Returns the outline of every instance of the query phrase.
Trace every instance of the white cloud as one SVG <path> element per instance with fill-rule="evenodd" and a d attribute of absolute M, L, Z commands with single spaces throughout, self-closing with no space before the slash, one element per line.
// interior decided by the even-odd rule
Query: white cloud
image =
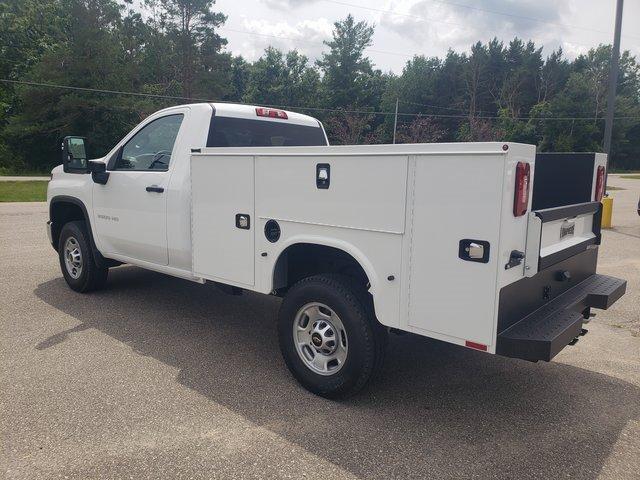
<path fill-rule="evenodd" d="M 295 49 L 306 55 L 312 60 L 319 58 L 324 48 L 323 41 L 331 38 L 333 23 L 323 17 L 312 20 L 305 20 L 295 23 L 290 23 L 286 21 L 271 22 L 264 19 L 243 19 L 243 30 L 251 33 L 246 35 L 244 42 L 244 55 L 253 60 L 259 57 L 269 45 L 285 51 Z"/>
<path fill-rule="evenodd" d="M 262 0 L 267 6 L 273 9 L 293 8 L 302 7 L 318 1 L 320 0 Z"/>
<path fill-rule="evenodd" d="M 393 2 L 393 11 L 399 15 L 385 15 L 381 17 L 380 26 L 388 29 L 418 46 L 425 46 L 430 50 L 440 51 L 450 48 L 458 50 L 468 50 L 469 46 L 479 40 L 486 41 L 494 37 L 509 40 L 516 36 L 526 40 L 533 40 L 540 45 L 557 38 L 565 29 L 562 24 L 563 3 L 555 0 L 537 0 L 533 2 L 515 2 L 511 0 L 484 0 L 475 2 L 465 7 L 459 4 L 421 0 Z M 549 22 L 555 25 L 550 27 Z"/>
<path fill-rule="evenodd" d="M 443 57 L 449 48 L 459 51 L 468 51 L 473 43 L 479 40 L 485 42 L 495 37 L 507 42 L 517 36 L 525 40 L 534 40 L 537 46 L 544 46 L 545 55 L 561 45 L 568 57 L 573 57 L 601 43 L 611 43 L 615 2 L 598 0 L 343 0 L 335 3 L 331 0 L 218 0 L 215 9 L 228 15 L 227 27 L 237 31 L 221 31 L 229 40 L 228 50 L 252 60 L 260 56 L 265 48 L 270 45 L 286 50 L 296 48 L 315 60 L 323 50 L 322 41 L 330 38 L 333 22 L 343 19 L 350 13 L 358 20 L 375 23 L 376 29 L 369 55 L 376 66 L 384 70 L 401 71 L 409 55 L 418 54 Z M 640 18 L 640 2 L 626 2 L 624 11 L 622 48 L 630 49 L 634 55 L 640 55 L 640 23 L 634 19 Z M 279 36 L 288 38 L 274 38 L 266 35 Z M 388 10 L 399 13 L 390 14 Z"/>

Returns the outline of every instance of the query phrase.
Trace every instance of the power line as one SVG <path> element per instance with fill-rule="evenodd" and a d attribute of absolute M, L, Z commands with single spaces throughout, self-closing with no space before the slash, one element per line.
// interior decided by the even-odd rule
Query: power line
<path fill-rule="evenodd" d="M 611 35 L 611 32 L 600 30 L 590 27 L 586 27 L 546 21 L 538 18 L 522 15 L 508 13 L 454 2 L 442 0 L 429 0 L 433 3 L 437 3 L 456 7 L 460 8 L 464 8 L 489 14 L 521 19 L 556 27 L 560 27 L 570 29 L 578 29 L 598 33 L 605 35 Z M 358 8 L 384 13 L 413 18 L 425 21 L 437 22 L 459 26 L 464 26 L 456 23 L 442 21 L 437 19 L 431 19 L 418 15 L 407 13 L 402 13 L 391 10 L 386 10 L 354 4 L 338 0 L 323 0 L 326 2 L 349 7 Z M 630 38 L 640 38 L 634 35 L 624 35 Z"/>
<path fill-rule="evenodd" d="M 46 83 L 21 80 L 13 80 L 0 78 L 0 82 L 33 86 L 64 89 L 84 92 L 154 98 L 159 99 L 181 100 L 211 103 L 222 103 L 233 104 L 237 102 L 190 97 L 152 94 L 135 92 L 122 91 Z M 355 110 L 351 109 L 329 108 L 297 106 L 289 105 L 263 104 L 267 107 L 278 108 L 292 110 L 300 110 L 356 114 L 371 115 L 377 115 L 392 116 L 397 114 L 393 111 Z M 519 117 L 510 117 L 506 118 L 497 116 L 483 116 L 482 115 L 472 117 L 478 119 L 492 119 L 534 121 L 600 121 L 604 118 L 584 117 L 547 117 L 541 118 Z M 412 117 L 456 118 L 469 119 L 469 115 L 407 113 L 398 112 L 397 116 Z M 614 118 L 621 120 L 640 120 L 640 116 L 623 116 Z"/>
<path fill-rule="evenodd" d="M 426 117 L 443 118 L 463 118 L 467 119 L 471 118 L 478 119 L 484 119 L 528 121 L 603 121 L 605 118 L 595 117 L 539 117 L 503 117 L 499 116 L 477 115 L 471 117 L 468 115 L 433 114 L 423 113 L 413 114 L 407 113 L 397 113 L 401 116 Z M 623 116 L 614 118 L 624 120 L 640 120 L 640 116 Z M 387 115 L 394 115 L 394 112 L 372 112 Z"/>
<path fill-rule="evenodd" d="M 38 86 L 65 89 L 97 93 L 110 94 L 116 94 L 133 96 L 155 98 L 161 99 L 184 100 L 193 100 L 205 102 L 209 102 L 212 100 L 198 99 L 189 97 L 165 95 L 122 91 L 84 87 L 73 86 L 20 80 L 0 79 L 1 82 L 15 84 L 20 84 L 34 86 Z"/>
<path fill-rule="evenodd" d="M 411 101 L 403 100 L 399 100 L 400 103 L 431 108 L 437 108 L 451 111 L 455 111 L 468 113 L 468 109 L 441 106 L 429 104 L 419 103 Z"/>
<path fill-rule="evenodd" d="M 359 5 L 341 1 L 337 0 L 323 0 L 326 2 L 333 3 L 338 5 L 367 10 L 375 12 L 407 17 L 411 18 L 415 18 L 422 21 L 429 22 L 440 23 L 455 26 L 461 27 L 465 27 L 465 25 L 458 23 L 445 21 L 440 19 L 430 18 L 413 14 L 404 13 L 400 13 L 395 11 L 378 8 Z"/>
<path fill-rule="evenodd" d="M 160 99 L 179 100 L 209 103 L 224 103 L 233 104 L 238 102 L 226 101 L 222 100 L 191 97 L 167 95 L 153 94 L 137 92 L 119 91 L 115 90 L 84 87 L 20 80 L 13 80 L 0 78 L 0 82 L 33 86 L 64 89 L 76 91 L 105 94 L 122 95 Z M 337 112 L 344 113 L 389 115 L 394 112 L 386 112 L 362 110 L 335 109 L 327 108 L 284 105 L 268 104 L 262 104 L 267 107 L 295 110 L 293 109 L 328 112 Z M 405 113 L 400 115 L 411 116 L 420 116 L 417 114 Z"/>

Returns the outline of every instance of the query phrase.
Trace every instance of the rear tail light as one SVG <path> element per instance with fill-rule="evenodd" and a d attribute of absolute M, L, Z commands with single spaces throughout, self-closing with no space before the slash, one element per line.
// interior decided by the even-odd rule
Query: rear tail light
<path fill-rule="evenodd" d="M 274 109 L 262 107 L 258 107 L 254 110 L 256 110 L 256 115 L 264 117 L 284 119 L 288 119 L 288 115 L 285 111 Z"/>
<path fill-rule="evenodd" d="M 466 347 L 482 351 L 487 351 L 487 345 L 482 344 L 480 343 L 469 341 L 468 340 L 464 342 Z"/>
<path fill-rule="evenodd" d="M 601 201 L 604 195 L 605 185 L 605 166 L 598 166 L 597 171 L 596 179 L 595 198 L 597 202 Z"/>
<path fill-rule="evenodd" d="M 525 162 L 518 162 L 516 168 L 516 174 L 515 191 L 513 211 L 514 216 L 518 217 L 523 215 L 527 212 L 528 206 L 530 182 L 530 164 Z"/>

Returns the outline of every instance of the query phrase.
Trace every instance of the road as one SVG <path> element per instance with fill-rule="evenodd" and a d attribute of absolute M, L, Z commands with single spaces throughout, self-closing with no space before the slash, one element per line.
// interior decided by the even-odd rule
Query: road
<path fill-rule="evenodd" d="M 590 331 L 576 346 L 566 348 L 553 362 L 536 364 L 493 356 L 409 335 L 392 337 L 382 377 L 354 399 L 338 403 L 318 398 L 301 389 L 287 372 L 276 345 L 275 319 L 279 300 L 250 293 L 242 297 L 228 296 L 214 289 L 126 266 L 112 270 L 107 290 L 84 296 L 70 291 L 62 280 L 54 252 L 47 243 L 44 228 L 45 204 L 0 204 L 1 331 L 0 360 L 2 472 L 9 479 L 66 478 L 342 478 L 576 478 L 637 479 L 640 471 L 640 294 L 640 220 L 635 211 L 640 181 L 611 178 L 610 183 L 627 189 L 613 191 L 615 230 L 605 232 L 599 270 L 629 279 L 628 293 L 608 311 L 600 313 L 588 326 Z"/>

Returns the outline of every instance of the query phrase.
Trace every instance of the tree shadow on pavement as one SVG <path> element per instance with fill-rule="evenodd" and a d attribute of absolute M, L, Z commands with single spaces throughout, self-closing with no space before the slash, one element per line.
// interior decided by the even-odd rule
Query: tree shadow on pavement
<path fill-rule="evenodd" d="M 56 345 L 77 331 L 91 327 L 133 347 L 136 351 L 179 369 L 178 382 L 311 452 L 363 478 L 483 477 L 516 478 L 596 477 L 625 425 L 640 416 L 640 389 L 622 380 L 559 363 L 537 364 L 497 357 L 410 335 L 391 337 L 383 375 L 355 398 L 335 403 L 315 396 L 302 389 L 289 374 L 279 353 L 275 324 L 279 299 L 250 293 L 240 297 L 229 296 L 208 285 L 202 286 L 132 267 L 112 269 L 106 290 L 83 297 L 69 290 L 61 278 L 40 284 L 34 292 L 40 299 L 80 321 L 81 325 L 43 340 L 36 348 L 45 349 Z M 95 304 L 97 308 L 87 308 L 87 302 Z"/>

